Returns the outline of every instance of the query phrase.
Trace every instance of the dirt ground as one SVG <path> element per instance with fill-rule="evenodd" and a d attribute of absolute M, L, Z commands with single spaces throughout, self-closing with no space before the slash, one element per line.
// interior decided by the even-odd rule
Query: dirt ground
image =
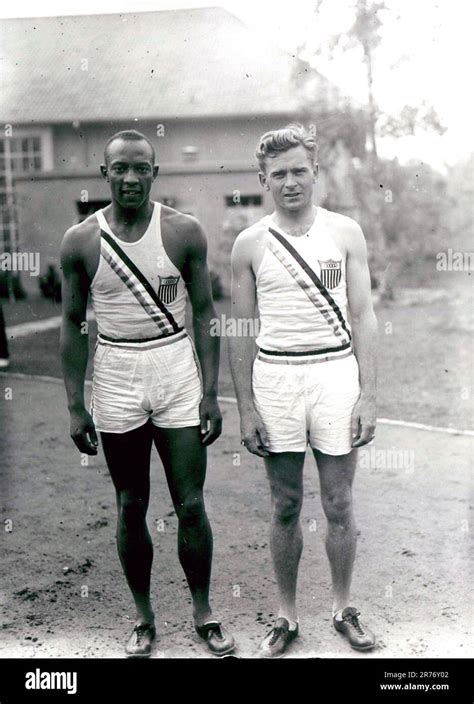
<path fill-rule="evenodd" d="M 329 570 L 323 542 L 325 528 L 314 461 L 308 454 L 305 472 L 305 501 L 302 519 L 305 541 L 298 591 L 301 633 L 287 657 L 357 658 L 472 657 L 472 572 L 468 561 L 473 522 L 468 519 L 474 438 L 380 425 L 374 450 L 361 453 L 354 491 L 360 541 L 353 584 L 353 602 L 378 636 L 378 648 L 369 654 L 356 654 L 330 624 L 331 599 Z M 12 399 L 0 402 L 1 446 L 2 542 L 3 563 L 0 597 L 2 620 L 0 657 L 120 657 L 132 627 L 134 613 L 115 550 L 115 501 L 102 452 L 85 467 L 69 439 L 64 390 L 62 384 L 21 378 L 6 374 L 2 378 L 2 388 L 11 389 Z M 241 451 L 237 406 L 223 402 L 224 434 L 210 449 L 206 501 L 215 539 L 212 599 L 215 611 L 233 632 L 238 643 L 237 656 L 255 657 L 257 646 L 275 616 L 276 596 L 268 543 L 269 494 L 262 461 Z M 176 553 L 177 525 L 158 458 L 152 464 L 152 498 L 148 519 L 155 547 L 152 589 L 159 633 L 153 657 L 209 657 L 192 629 L 190 599 Z"/>

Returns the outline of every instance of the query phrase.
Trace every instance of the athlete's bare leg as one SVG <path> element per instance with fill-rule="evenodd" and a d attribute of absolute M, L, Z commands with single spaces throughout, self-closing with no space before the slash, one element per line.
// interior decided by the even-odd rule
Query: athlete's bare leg
<path fill-rule="evenodd" d="M 200 426 L 181 428 L 160 428 L 153 426 L 154 441 L 163 463 L 170 492 L 179 523 L 178 534 L 178 555 L 189 585 L 193 601 L 193 613 L 195 624 L 199 626 L 205 623 L 211 615 L 209 596 L 213 543 L 212 533 L 205 509 L 203 491 L 206 472 L 206 448 L 200 443 Z"/>
<path fill-rule="evenodd" d="M 271 551 L 278 588 L 280 603 L 280 614 L 292 620 L 297 620 L 296 601 L 296 589 L 299 563 L 303 547 L 303 539 L 300 521 L 300 515 L 303 498 L 303 468 L 305 453 L 299 452 L 274 453 L 264 459 L 271 490 L 272 509 L 270 540 Z"/>
<path fill-rule="evenodd" d="M 115 487 L 118 513 L 117 530 L 117 547 L 120 560 L 135 603 L 137 615 L 137 623 L 154 623 L 154 615 L 150 602 L 150 578 L 153 555 L 152 541 L 146 523 L 146 514 L 148 509 L 150 485 L 149 478 L 152 435 L 150 424 L 146 424 L 137 429 L 123 434 L 101 433 L 102 446 L 109 470 Z"/>
<path fill-rule="evenodd" d="M 324 454 L 317 450 L 313 450 L 319 471 L 322 506 L 327 519 L 326 551 L 329 559 L 332 577 L 333 593 L 333 611 L 335 612 L 348 606 L 350 602 L 350 590 L 357 538 L 352 499 L 352 485 L 356 467 L 357 451 L 355 450 L 346 455 L 332 456 Z"/>

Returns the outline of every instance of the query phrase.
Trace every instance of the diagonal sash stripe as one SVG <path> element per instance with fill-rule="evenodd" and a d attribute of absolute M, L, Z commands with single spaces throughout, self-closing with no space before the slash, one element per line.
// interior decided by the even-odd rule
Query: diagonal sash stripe
<path fill-rule="evenodd" d="M 326 300 L 332 308 L 350 341 L 352 339 L 341 311 L 336 303 L 326 288 L 324 287 L 319 278 L 313 270 L 290 243 L 280 234 L 271 228 L 269 228 L 269 232 L 281 243 L 294 258 L 317 287 L 321 294 Z"/>
<path fill-rule="evenodd" d="M 274 256 L 275 256 L 291 275 L 307 296 L 311 302 L 318 310 L 332 329 L 335 337 L 341 337 L 342 331 L 335 317 L 333 318 L 329 311 L 318 298 L 314 291 L 314 289 L 300 274 L 291 261 L 289 261 L 276 245 L 270 241 L 267 246 Z"/>
<path fill-rule="evenodd" d="M 101 235 L 103 238 L 115 252 L 124 264 L 128 267 L 145 289 L 159 309 L 166 317 L 174 332 L 180 331 L 180 329 L 171 313 L 166 308 L 148 281 L 134 263 L 109 234 L 101 230 Z M 136 292 L 132 289 L 132 290 L 136 296 Z"/>
<path fill-rule="evenodd" d="M 103 246 L 101 250 L 101 255 L 122 281 L 129 289 L 146 312 L 158 326 L 163 333 L 163 335 L 167 335 L 171 333 L 171 327 L 160 311 L 156 308 L 154 304 L 148 300 L 140 289 L 140 283 L 134 280 L 128 271 L 124 269 L 124 264 L 119 260 L 114 259 L 111 253 Z"/>

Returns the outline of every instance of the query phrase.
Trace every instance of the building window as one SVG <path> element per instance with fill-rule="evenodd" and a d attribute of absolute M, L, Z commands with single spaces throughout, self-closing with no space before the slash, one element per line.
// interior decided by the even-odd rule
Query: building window
<path fill-rule="evenodd" d="M 0 137 L 0 252 L 14 252 L 18 250 L 19 244 L 16 207 L 15 203 L 14 178 L 21 175 L 43 171 L 44 163 L 41 134 L 27 134 L 23 133 L 19 136 Z"/>
<path fill-rule="evenodd" d="M 22 174 L 40 171 L 43 169 L 42 157 L 41 140 L 40 136 L 29 136 L 25 137 L 19 137 L 3 138 L 4 148 L 9 145 L 10 158 L 12 171 L 14 175 Z"/>
<path fill-rule="evenodd" d="M 259 194 L 250 194 L 242 195 L 237 189 L 233 195 L 225 196 L 225 201 L 226 205 L 224 219 L 222 224 L 223 242 L 221 249 L 225 251 L 230 255 L 231 248 L 234 241 L 238 234 L 244 229 L 255 223 L 265 215 L 262 203 L 262 196 Z"/>
<path fill-rule="evenodd" d="M 262 205 L 262 195 L 242 195 L 237 192 L 233 195 L 225 197 L 227 207 L 232 207 L 241 206 L 245 207 L 260 206 Z"/>
<path fill-rule="evenodd" d="M 85 202 L 77 201 L 76 204 L 77 209 L 79 218 L 79 223 L 83 221 L 92 214 L 98 210 L 104 208 L 110 204 L 110 199 L 108 200 L 92 200 Z"/>
<path fill-rule="evenodd" d="M 197 161 L 199 154 L 199 149 L 195 146 L 192 145 L 182 146 L 182 153 L 184 161 Z"/>

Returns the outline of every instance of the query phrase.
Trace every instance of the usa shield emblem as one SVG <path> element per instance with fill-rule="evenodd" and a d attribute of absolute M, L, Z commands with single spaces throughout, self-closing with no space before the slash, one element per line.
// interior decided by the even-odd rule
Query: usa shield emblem
<path fill-rule="evenodd" d="M 342 264 L 341 260 L 336 260 L 328 259 L 330 260 L 322 261 L 318 260 L 320 265 L 320 271 L 321 269 L 320 277 L 322 284 L 328 289 L 333 289 L 337 287 L 341 280 L 342 271 L 341 264 Z"/>
<path fill-rule="evenodd" d="M 163 303 L 168 304 L 172 302 L 176 298 L 179 279 L 181 277 L 163 277 L 159 276 L 159 281 L 158 296 Z"/>

